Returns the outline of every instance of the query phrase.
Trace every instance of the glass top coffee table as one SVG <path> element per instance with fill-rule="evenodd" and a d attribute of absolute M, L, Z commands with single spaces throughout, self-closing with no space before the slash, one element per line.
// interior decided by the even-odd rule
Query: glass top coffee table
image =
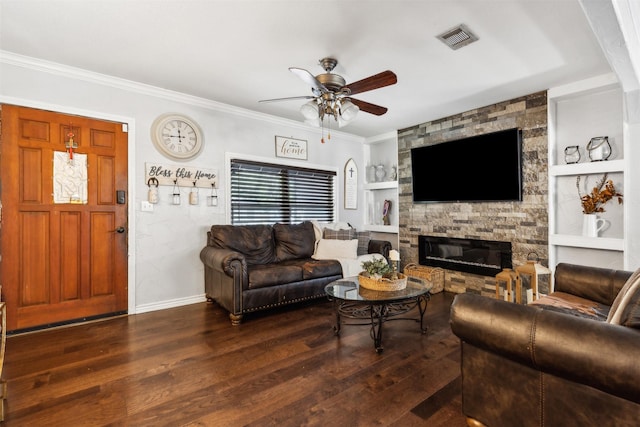
<path fill-rule="evenodd" d="M 379 291 L 360 287 L 358 277 L 354 276 L 335 281 L 325 286 L 325 291 L 330 300 L 334 301 L 336 316 L 335 334 L 339 336 L 343 318 L 369 320 L 365 322 L 348 324 L 371 325 L 371 335 L 374 341 L 375 350 L 379 353 L 383 351 L 382 340 L 382 327 L 385 322 L 391 320 L 412 320 L 420 323 L 420 329 L 423 335 L 428 331 L 424 323 L 424 316 L 430 296 L 431 284 L 413 281 L 408 277 L 406 288 L 401 290 L 391 291 Z M 417 307 L 419 311 L 419 319 L 403 317 L 398 317 L 412 310 Z"/>

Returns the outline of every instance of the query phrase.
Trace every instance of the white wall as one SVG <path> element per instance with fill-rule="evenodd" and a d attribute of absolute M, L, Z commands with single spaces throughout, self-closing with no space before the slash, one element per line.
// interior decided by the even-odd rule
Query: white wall
<path fill-rule="evenodd" d="M 225 223 L 226 193 L 225 153 L 230 152 L 261 157 L 268 161 L 276 161 L 274 136 L 279 135 L 308 141 L 308 160 L 298 162 L 307 166 L 332 168 L 338 172 L 338 219 L 360 228 L 363 219 L 362 202 L 358 202 L 359 210 L 343 210 L 343 168 L 349 158 L 353 158 L 364 177 L 363 138 L 332 130 L 331 141 L 320 144 L 320 130 L 294 121 L 284 120 L 185 95 L 31 59 L 0 52 L 0 102 L 129 123 L 129 313 L 150 311 L 204 300 L 203 267 L 198 254 L 206 242 L 206 232 L 212 224 Z M 205 144 L 202 154 L 184 165 L 218 170 L 220 178 L 218 207 L 207 207 L 202 192 L 200 206 L 190 206 L 184 197 L 180 206 L 170 205 L 168 199 L 172 187 L 160 187 L 161 202 L 154 206 L 154 212 L 141 212 L 141 201 L 146 200 L 148 187 L 145 182 L 145 162 L 176 164 L 156 151 L 150 139 L 150 125 L 156 117 L 167 112 L 177 112 L 193 118 L 202 128 Z M 186 197 L 188 189 L 184 188 L 180 191 Z M 359 187 L 361 191 L 363 179 L 359 179 Z"/>

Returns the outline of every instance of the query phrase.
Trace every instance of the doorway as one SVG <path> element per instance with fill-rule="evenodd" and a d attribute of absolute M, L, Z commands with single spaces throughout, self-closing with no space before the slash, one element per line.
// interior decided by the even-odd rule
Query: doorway
<path fill-rule="evenodd" d="M 3 298 L 7 305 L 7 331 L 21 331 L 94 318 L 126 313 L 128 305 L 128 277 L 127 262 L 128 245 L 127 202 L 128 174 L 127 132 L 121 123 L 11 105 L 2 105 L 0 144 L 0 195 L 2 206 L 0 237 L 0 281 Z"/>

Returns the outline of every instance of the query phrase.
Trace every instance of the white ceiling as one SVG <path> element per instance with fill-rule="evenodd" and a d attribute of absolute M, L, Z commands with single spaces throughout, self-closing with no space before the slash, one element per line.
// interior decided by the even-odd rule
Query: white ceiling
<path fill-rule="evenodd" d="M 358 99 L 387 107 L 389 111 L 380 117 L 362 113 L 343 131 L 369 137 L 611 71 L 611 70 L 577 0 L 384 0 L 288 0 L 199 0 L 0 0 L 0 49 L 163 88 L 302 122 L 299 110 L 303 100 L 258 104 L 258 100 L 311 94 L 310 88 L 287 69 L 293 66 L 306 69 L 315 75 L 323 72 L 317 61 L 329 55 L 340 61 L 334 72 L 343 76 L 349 83 L 388 69 L 398 74 L 398 84 L 357 95 Z M 438 34 L 462 23 L 479 37 L 479 41 L 454 51 L 435 38 Z"/>

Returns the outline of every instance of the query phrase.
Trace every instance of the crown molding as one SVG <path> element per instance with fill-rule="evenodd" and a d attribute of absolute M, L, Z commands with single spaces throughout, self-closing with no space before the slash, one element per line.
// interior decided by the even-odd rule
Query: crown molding
<path fill-rule="evenodd" d="M 123 90 L 129 92 L 145 95 L 190 105 L 214 111 L 284 126 L 296 128 L 321 135 L 321 129 L 294 120 L 286 119 L 233 106 L 204 98 L 173 91 L 142 83 L 65 65 L 49 61 L 18 54 L 0 49 L 0 63 L 36 71 L 84 81 Z M 332 130 L 332 133 L 344 139 L 362 143 L 365 139 L 359 136 L 339 131 Z"/>

